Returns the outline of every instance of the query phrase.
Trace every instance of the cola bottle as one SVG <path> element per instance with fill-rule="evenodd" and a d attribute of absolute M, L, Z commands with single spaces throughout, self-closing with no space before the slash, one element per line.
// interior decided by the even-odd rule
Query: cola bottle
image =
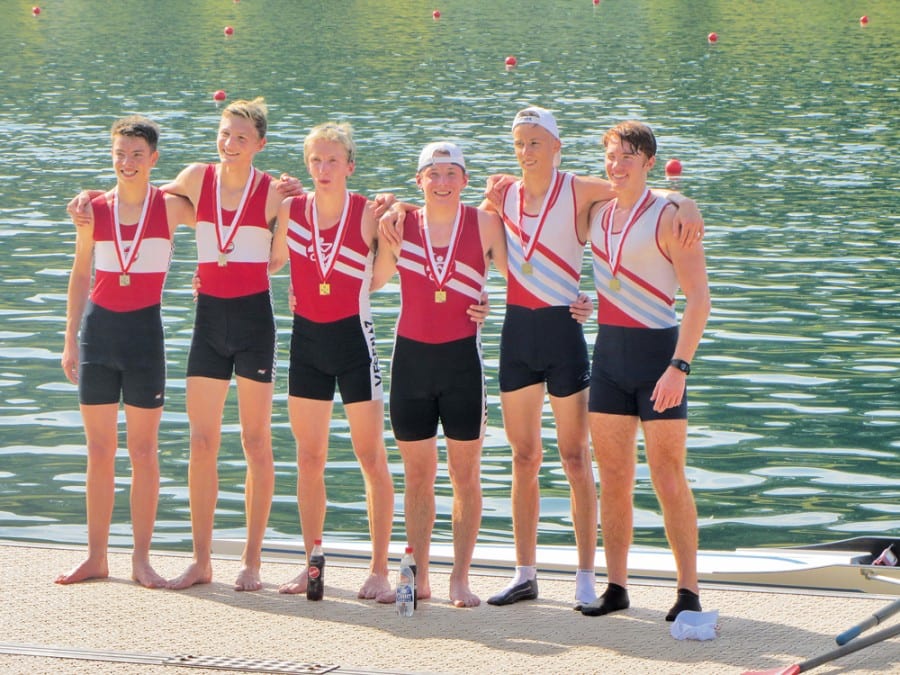
<path fill-rule="evenodd" d="M 324 576 L 325 558 L 321 544 L 321 540 L 317 539 L 314 544 L 314 547 L 311 553 L 307 570 L 308 575 L 306 596 L 308 600 L 318 601 L 322 600 L 324 592 Z"/>

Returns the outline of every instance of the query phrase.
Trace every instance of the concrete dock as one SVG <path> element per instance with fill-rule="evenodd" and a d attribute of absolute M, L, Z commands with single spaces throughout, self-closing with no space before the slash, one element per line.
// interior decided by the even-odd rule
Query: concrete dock
<path fill-rule="evenodd" d="M 277 592 L 278 585 L 296 575 L 296 564 L 268 560 L 263 567 L 264 589 L 251 593 L 234 592 L 231 585 L 239 567 L 237 559 L 216 557 L 213 583 L 181 591 L 143 589 L 130 580 L 130 551 L 117 549 L 110 553 L 110 578 L 68 586 L 55 585 L 53 579 L 85 558 L 85 548 L 0 542 L 0 599 L 0 673 L 94 673 L 167 675 L 232 672 L 336 673 L 582 673 L 723 674 L 787 666 L 836 648 L 834 636 L 892 602 L 893 596 L 714 587 L 702 588 L 703 609 L 720 611 L 718 638 L 708 641 L 674 640 L 663 617 L 674 599 L 674 587 L 661 584 L 632 584 L 630 610 L 591 619 L 573 610 L 574 577 L 540 575 L 540 599 L 506 607 L 490 607 L 483 600 L 504 586 L 508 577 L 474 570 L 471 586 L 484 602 L 475 609 L 457 609 L 448 604 L 448 573 L 432 570 L 433 600 L 423 601 L 412 619 L 398 618 L 392 606 L 356 599 L 356 592 L 367 574 L 364 568 L 333 564 L 326 566 L 326 599 L 316 603 Z M 816 673 L 900 673 L 900 639 L 894 638 L 816 668 Z M 167 579 L 178 575 L 190 559 L 182 553 L 154 552 L 153 565 Z"/>

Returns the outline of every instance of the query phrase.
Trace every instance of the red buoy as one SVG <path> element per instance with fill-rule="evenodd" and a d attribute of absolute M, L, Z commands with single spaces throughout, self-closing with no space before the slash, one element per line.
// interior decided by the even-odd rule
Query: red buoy
<path fill-rule="evenodd" d="M 517 64 L 517 59 L 515 56 L 509 55 L 505 60 L 505 64 L 506 66 L 511 68 L 516 66 Z"/>
<path fill-rule="evenodd" d="M 682 171 L 682 166 L 681 162 L 677 159 L 673 158 L 666 163 L 665 168 L 665 172 L 667 176 L 676 176 L 681 175 Z"/>
<path fill-rule="evenodd" d="M 593 5 L 595 5 L 595 6 L 600 4 L 600 0 L 593 0 Z"/>
<path fill-rule="evenodd" d="M 231 26 L 226 26 L 223 31 L 225 36 L 232 36 L 234 32 L 234 28 Z"/>
<path fill-rule="evenodd" d="M 441 12 L 438 10 L 434 10 L 432 14 L 433 18 L 435 19 L 439 19 L 441 16 Z"/>
<path fill-rule="evenodd" d="M 32 13 L 34 17 L 39 16 L 41 12 L 41 8 L 38 6 L 36 6 L 32 8 Z"/>
<path fill-rule="evenodd" d="M 717 42 L 718 41 L 718 37 L 717 33 L 713 32 L 712 32 L 708 34 L 708 42 L 712 44 Z"/>
<path fill-rule="evenodd" d="M 226 92 L 222 89 L 215 91 L 213 95 L 213 99 L 218 102 L 224 101 L 226 98 Z"/>
<path fill-rule="evenodd" d="M 868 16 L 864 15 L 860 17 L 859 21 L 861 25 L 867 25 L 869 21 Z"/>

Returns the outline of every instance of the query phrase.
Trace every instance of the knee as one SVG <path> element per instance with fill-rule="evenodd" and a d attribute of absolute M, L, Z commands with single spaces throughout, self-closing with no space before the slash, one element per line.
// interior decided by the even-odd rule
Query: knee
<path fill-rule="evenodd" d="M 382 479 L 389 474 L 386 451 L 383 445 L 376 445 L 366 450 L 356 452 L 362 473 L 369 479 Z"/>
<path fill-rule="evenodd" d="M 481 484 L 480 464 L 474 462 L 461 466 L 449 466 L 448 471 L 451 482 L 455 490 L 469 492 L 480 490 Z"/>
<path fill-rule="evenodd" d="M 323 479 L 325 467 L 327 460 L 327 452 L 321 452 L 308 450 L 298 446 L 297 451 L 297 459 L 298 473 L 301 478 L 306 479 L 318 477 Z"/>
<path fill-rule="evenodd" d="M 215 458 L 218 452 L 219 442 L 219 435 L 215 433 L 211 433 L 201 430 L 191 430 L 190 437 L 190 444 L 191 458 L 207 460 Z"/>
<path fill-rule="evenodd" d="M 158 453 L 156 443 L 149 441 L 147 442 L 136 443 L 129 447 L 129 454 L 133 465 L 151 469 L 158 466 Z"/>
<path fill-rule="evenodd" d="M 117 450 L 117 444 L 114 439 L 108 442 L 104 441 L 88 440 L 86 445 L 89 461 L 99 465 L 100 464 L 114 463 Z"/>
<path fill-rule="evenodd" d="M 437 474 L 437 465 L 414 464 L 416 465 L 406 465 L 404 468 L 404 476 L 407 487 L 418 490 L 427 489 L 433 490 Z M 453 477 L 453 472 L 451 471 L 451 480 Z"/>
<path fill-rule="evenodd" d="M 272 454 L 271 435 L 266 432 L 243 431 L 241 438 L 244 451 L 248 463 L 257 464 L 264 464 L 272 462 Z"/>
<path fill-rule="evenodd" d="M 676 498 L 686 493 L 690 494 L 690 488 L 684 471 L 677 468 L 670 468 L 666 470 L 651 471 L 652 483 L 660 501 L 665 502 L 671 499 Z"/>
<path fill-rule="evenodd" d="M 514 471 L 529 472 L 535 473 L 539 472 L 543 457 L 543 448 L 540 442 L 522 442 L 512 444 L 513 454 L 513 465 Z"/>
<path fill-rule="evenodd" d="M 567 476 L 574 477 L 583 476 L 586 474 L 591 474 L 591 480 L 593 480 L 593 465 L 591 459 L 589 447 L 585 444 L 572 449 L 564 454 L 561 453 L 561 459 L 564 470 Z"/>

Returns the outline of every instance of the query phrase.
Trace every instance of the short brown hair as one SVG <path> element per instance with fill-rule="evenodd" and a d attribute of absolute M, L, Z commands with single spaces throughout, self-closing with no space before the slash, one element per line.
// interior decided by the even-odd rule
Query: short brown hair
<path fill-rule="evenodd" d="M 621 142 L 629 144 L 635 151 L 644 153 L 647 158 L 655 157 L 657 149 L 656 139 L 650 127 L 642 122 L 630 120 L 618 124 L 610 129 L 604 135 L 601 143 L 605 148 L 612 137 L 617 137 Z"/>
<path fill-rule="evenodd" d="M 144 116 L 138 115 L 130 115 L 116 120 L 112 125 L 110 134 L 112 139 L 116 136 L 136 137 L 145 139 L 150 147 L 151 151 L 156 151 L 160 133 L 160 129 L 159 125 Z"/>

